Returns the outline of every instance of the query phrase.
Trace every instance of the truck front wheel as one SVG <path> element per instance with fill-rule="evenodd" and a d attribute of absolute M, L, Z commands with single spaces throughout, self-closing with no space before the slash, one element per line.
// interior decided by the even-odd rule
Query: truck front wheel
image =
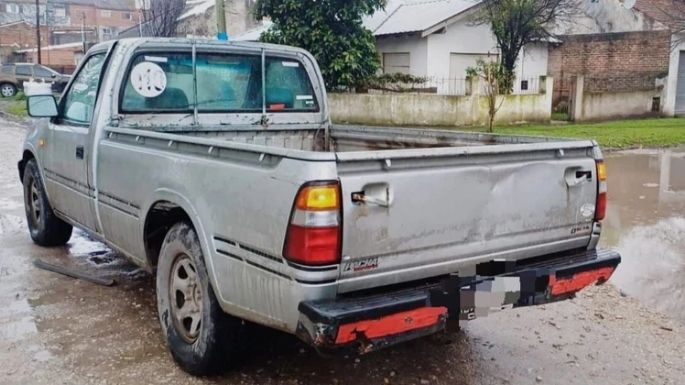
<path fill-rule="evenodd" d="M 160 252 L 156 278 L 156 288 L 159 319 L 173 358 L 186 371 L 195 375 L 207 375 L 219 371 L 221 364 L 230 360 L 239 344 L 238 338 L 242 332 L 242 322 L 224 313 L 221 308 L 210 284 L 198 237 L 193 227 L 186 223 L 176 223 L 168 232 L 163 242 Z"/>
<path fill-rule="evenodd" d="M 48 247 L 65 245 L 70 238 L 73 230 L 72 226 L 59 218 L 55 215 L 46 195 L 35 159 L 31 159 L 26 164 L 23 177 L 24 201 L 26 216 L 29 229 L 32 240 L 38 245 Z"/>

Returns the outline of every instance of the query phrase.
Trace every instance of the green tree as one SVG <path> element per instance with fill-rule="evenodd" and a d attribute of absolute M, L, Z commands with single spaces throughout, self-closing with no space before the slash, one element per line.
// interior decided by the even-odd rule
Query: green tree
<path fill-rule="evenodd" d="M 362 18 L 384 7 L 386 0 L 258 0 L 256 7 L 257 18 L 269 17 L 274 23 L 270 30 L 261 35 L 260 40 L 265 42 L 290 45 L 304 48 L 312 53 L 320 65 L 327 88 L 332 89 L 355 87 L 362 84 L 378 71 L 380 65 L 375 46 L 375 40 L 371 32 L 363 27 Z"/>
<path fill-rule="evenodd" d="M 479 88 L 481 81 L 483 84 L 483 89 L 488 105 L 488 132 L 492 133 L 494 124 L 495 117 L 504 102 L 503 89 L 502 87 L 508 87 L 507 82 L 510 77 L 508 71 L 503 67 L 501 63 L 479 59 L 476 66 L 467 68 L 467 78 L 472 79 L 480 79 L 474 85 Z"/>
<path fill-rule="evenodd" d="M 513 89 L 514 71 L 518 57 L 522 48 L 528 44 L 543 40 L 553 35 L 552 30 L 558 23 L 570 21 L 578 11 L 578 0 L 483 0 L 478 11 L 474 16 L 475 24 L 486 24 L 490 25 L 500 50 L 500 63 L 505 71 L 501 90 L 508 94 Z"/>

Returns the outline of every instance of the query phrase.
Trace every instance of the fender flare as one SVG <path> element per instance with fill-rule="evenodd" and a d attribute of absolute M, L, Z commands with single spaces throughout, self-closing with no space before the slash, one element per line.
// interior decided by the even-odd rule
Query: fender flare
<path fill-rule="evenodd" d="M 210 247 L 212 243 L 211 237 L 208 237 L 199 215 L 195 207 L 189 199 L 182 194 L 169 188 L 157 188 L 154 192 L 150 200 L 141 208 L 141 213 L 145 213 L 144 218 L 140 221 L 139 230 L 143 237 L 140 238 L 144 240 L 145 226 L 152 208 L 159 202 L 169 202 L 181 208 L 188 216 L 194 229 L 198 235 L 205 264 L 208 270 L 211 284 L 215 294 L 221 302 L 225 302 L 217 284 L 217 279 Z M 146 255 L 147 264 L 152 268 L 151 263 Z"/>

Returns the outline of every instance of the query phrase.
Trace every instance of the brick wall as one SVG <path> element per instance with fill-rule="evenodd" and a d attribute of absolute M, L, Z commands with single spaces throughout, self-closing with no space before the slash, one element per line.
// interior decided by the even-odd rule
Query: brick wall
<path fill-rule="evenodd" d="M 19 22 L 21 23 L 16 23 L 0 26 L 0 46 L 9 46 L 16 47 L 19 49 L 32 48 L 36 48 L 36 30 L 34 25 L 27 23 Z M 46 26 L 41 26 L 41 45 L 49 45 L 49 40 Z"/>
<path fill-rule="evenodd" d="M 81 26 L 85 15 L 85 23 L 87 27 L 91 27 L 95 26 L 102 27 L 114 27 L 124 29 L 132 26 L 138 24 L 138 11 L 133 10 L 127 11 L 115 10 L 97 9 L 93 6 L 86 5 L 70 4 L 68 10 L 72 26 Z"/>
<path fill-rule="evenodd" d="M 41 50 L 41 58 L 42 64 L 58 71 L 59 72 L 67 74 L 71 74 L 75 68 L 79 59 L 82 55 L 82 50 L 77 48 L 69 47 L 70 48 L 43 50 Z M 24 61 L 36 63 L 37 61 L 37 52 L 31 52 L 26 54 L 26 58 Z"/>
<path fill-rule="evenodd" d="M 549 49 L 548 73 L 555 78 L 554 97 L 554 106 L 559 101 L 568 98 L 571 86 L 571 78 L 575 75 L 586 75 L 585 88 L 586 92 L 631 91 L 654 89 L 657 78 L 666 76 L 668 72 L 671 35 L 669 31 L 645 31 L 637 32 L 563 36 L 561 45 Z"/>

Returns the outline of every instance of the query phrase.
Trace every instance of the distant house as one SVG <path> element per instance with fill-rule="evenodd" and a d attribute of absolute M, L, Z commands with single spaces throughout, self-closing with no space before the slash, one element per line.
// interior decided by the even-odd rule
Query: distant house
<path fill-rule="evenodd" d="M 467 67 L 475 66 L 479 59 L 494 60 L 499 59 L 499 50 L 489 25 L 476 25 L 471 21 L 473 13 L 479 6 L 479 1 L 465 0 L 390 0 L 385 9 L 364 20 L 364 25 L 374 33 L 384 73 L 405 73 L 431 79 L 437 87 L 439 93 L 459 93 L 463 90 Z M 548 42 L 541 42 L 525 46 L 519 56 L 515 72 L 518 80 L 515 84 L 515 91 L 525 91 L 533 87 L 538 78 L 547 74 Z"/>
<path fill-rule="evenodd" d="M 177 36 L 182 37 L 207 37 L 212 38 L 217 36 L 217 27 L 215 7 L 216 0 L 186 0 L 185 7 L 178 17 Z M 253 10 L 256 0 L 225 0 L 225 10 L 227 29 L 228 34 L 230 38 L 243 33 L 259 24 L 253 15 Z M 146 21 L 118 33 L 120 38 L 131 37 L 139 37 L 143 36 L 148 37 L 153 35 L 152 29 Z"/>
<path fill-rule="evenodd" d="M 115 38 L 120 30 L 136 24 L 139 19 L 134 0 L 41 0 L 39 7 L 42 64 L 52 67 L 61 72 L 69 73 L 75 68 L 83 54 L 83 48 L 98 42 Z M 36 0 L 0 0 L 0 55 L 3 63 L 18 61 L 37 61 L 36 14 Z"/>
<path fill-rule="evenodd" d="M 120 30 L 127 28 L 138 23 L 138 13 L 133 0 L 55 0 L 41 1 L 39 7 L 41 23 L 50 27 L 51 35 L 50 44 L 62 44 L 71 42 L 80 41 L 82 28 L 93 35 L 99 41 L 111 39 L 115 37 Z M 0 5 L 0 24 L 6 24 L 6 21 L 15 21 L 20 20 L 35 24 L 36 20 L 36 0 L 1 0 Z"/>
<path fill-rule="evenodd" d="M 41 49 L 42 63 L 52 68 L 61 73 L 69 74 L 73 72 L 84 55 L 84 48 L 82 42 L 76 42 L 57 45 L 43 46 Z M 31 48 L 15 51 L 19 61 L 37 63 L 37 48 Z"/>
<path fill-rule="evenodd" d="M 464 94 L 466 87 L 466 69 L 475 65 L 479 59 L 494 60 L 499 59 L 499 50 L 495 39 L 488 25 L 476 25 L 470 21 L 480 2 L 476 0 L 390 0 L 384 9 L 364 19 L 364 25 L 374 34 L 384 73 L 403 73 L 428 78 L 427 85 L 436 88 L 438 93 L 449 94 Z M 523 48 L 515 71 L 517 78 L 514 92 L 535 91 L 539 77 L 547 74 L 547 58 L 548 46 L 554 39 L 528 45 Z M 262 32 L 269 28 L 270 23 L 266 23 L 234 39 L 248 41 L 257 40 Z"/>

